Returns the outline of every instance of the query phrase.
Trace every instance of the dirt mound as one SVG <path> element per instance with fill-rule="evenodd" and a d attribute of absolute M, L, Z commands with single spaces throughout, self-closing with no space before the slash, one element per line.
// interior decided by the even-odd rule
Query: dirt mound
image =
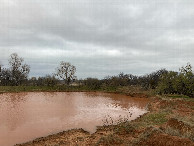
<path fill-rule="evenodd" d="M 166 125 L 168 127 L 170 127 L 174 129 L 178 130 L 182 133 L 188 132 L 192 131 L 192 130 L 194 127 L 192 127 L 188 125 L 181 121 L 176 120 L 178 119 L 172 118 L 170 119 L 169 119 Z"/>

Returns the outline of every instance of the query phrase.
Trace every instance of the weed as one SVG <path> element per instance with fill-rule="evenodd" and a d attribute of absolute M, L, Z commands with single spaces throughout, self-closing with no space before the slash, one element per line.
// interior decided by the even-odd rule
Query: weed
<path fill-rule="evenodd" d="M 121 123 L 124 123 L 129 121 L 129 117 L 133 116 L 131 115 L 133 114 L 129 112 L 129 116 L 127 115 L 128 116 L 123 116 L 123 118 L 120 114 L 118 120 L 113 120 L 113 118 L 109 115 L 105 116 L 103 120 L 102 119 L 103 125 L 104 126 L 113 125 L 117 125 Z"/>
<path fill-rule="evenodd" d="M 132 124 L 129 122 L 126 122 L 118 124 L 116 128 L 114 130 L 115 133 L 118 134 L 128 134 L 134 131 L 136 129 L 134 128 L 138 128 L 133 124 Z"/>

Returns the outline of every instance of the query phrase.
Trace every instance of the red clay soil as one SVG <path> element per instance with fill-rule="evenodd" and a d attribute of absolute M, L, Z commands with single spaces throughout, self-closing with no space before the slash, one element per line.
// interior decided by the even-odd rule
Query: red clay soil
<path fill-rule="evenodd" d="M 79 145 L 85 141 L 87 141 L 87 137 L 90 136 L 89 132 L 87 132 L 82 129 L 73 129 L 71 130 L 70 130 L 62 132 L 52 135 L 50 135 L 46 137 L 42 137 L 26 143 L 24 144 L 20 144 L 23 146 L 51 146 L 58 145 L 56 146 L 60 145 L 61 146 L 66 145 L 70 146 L 68 145 Z M 20 145 L 19 143 L 18 145 Z"/>
<path fill-rule="evenodd" d="M 169 119 L 166 125 L 168 127 L 170 127 L 179 131 L 183 134 L 183 133 L 187 132 L 191 132 L 194 128 L 194 127 L 191 127 L 190 125 L 183 123 L 185 122 L 180 121 L 176 120 L 178 119 L 172 118 L 170 119 Z"/>

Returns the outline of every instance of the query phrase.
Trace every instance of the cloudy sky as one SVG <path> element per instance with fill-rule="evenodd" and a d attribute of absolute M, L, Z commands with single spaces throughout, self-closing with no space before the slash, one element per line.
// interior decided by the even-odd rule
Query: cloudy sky
<path fill-rule="evenodd" d="M 163 68 L 178 71 L 179 68 L 189 62 L 194 66 L 194 0 L 0 0 L 0 63 L 6 67 L 8 63 L 8 59 L 11 53 L 17 52 L 19 56 L 24 58 L 25 62 L 31 66 L 30 76 L 43 76 L 54 72 L 60 61 L 66 61 L 76 66 L 78 78 L 95 77 L 102 78 L 108 75 L 116 75 L 121 72 L 142 75 Z"/>

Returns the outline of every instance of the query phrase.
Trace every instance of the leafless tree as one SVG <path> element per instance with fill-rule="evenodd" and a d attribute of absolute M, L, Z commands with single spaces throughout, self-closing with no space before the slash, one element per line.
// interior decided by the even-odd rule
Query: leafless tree
<path fill-rule="evenodd" d="M 24 59 L 20 57 L 19 57 L 17 53 L 14 53 L 10 55 L 9 64 L 11 67 L 11 69 L 10 70 L 12 75 L 11 80 L 14 86 L 15 85 L 19 85 L 24 81 L 26 80 L 30 71 L 30 66 L 26 64 L 23 63 Z"/>
<path fill-rule="evenodd" d="M 68 62 L 61 61 L 59 67 L 57 67 L 56 72 L 56 76 L 65 81 L 65 82 L 68 86 L 72 80 L 73 82 L 76 78 L 75 74 L 76 70 L 76 67 L 72 65 Z"/>

